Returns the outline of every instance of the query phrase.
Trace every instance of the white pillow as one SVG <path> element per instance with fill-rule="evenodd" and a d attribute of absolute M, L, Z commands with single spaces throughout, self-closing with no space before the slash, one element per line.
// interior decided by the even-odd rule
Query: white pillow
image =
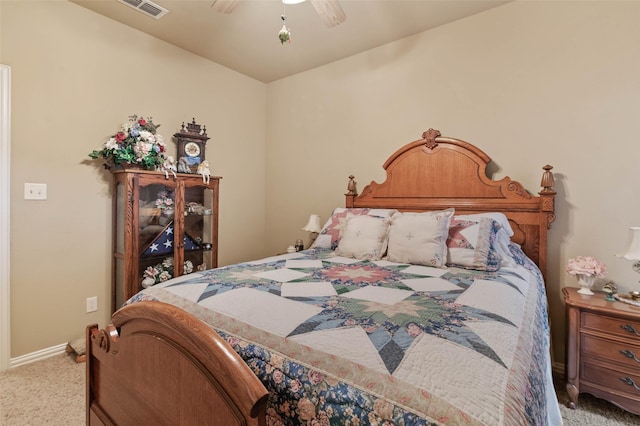
<path fill-rule="evenodd" d="M 324 225 L 321 231 L 310 248 L 327 248 L 335 250 L 339 242 L 342 230 L 346 222 L 347 216 L 358 215 L 368 215 L 386 218 L 396 211 L 395 209 L 382 209 L 360 208 L 348 208 L 338 207 L 333 210 L 331 215 Z"/>
<path fill-rule="evenodd" d="M 341 232 L 338 246 L 335 251 L 336 255 L 360 259 L 380 260 L 385 253 L 387 245 L 387 233 L 390 219 L 366 215 L 357 215 L 355 216 L 348 216 L 345 225 Z"/>
<path fill-rule="evenodd" d="M 446 244 L 450 222 L 455 210 L 451 208 L 446 210 L 421 213 L 400 212 L 392 214 L 389 231 L 387 259 L 392 262 L 407 263 L 439 267 L 444 267 L 447 259 L 447 248 Z"/>

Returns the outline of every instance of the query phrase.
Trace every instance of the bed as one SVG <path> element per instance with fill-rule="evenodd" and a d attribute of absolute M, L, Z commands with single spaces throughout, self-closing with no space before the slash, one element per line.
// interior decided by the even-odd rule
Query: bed
<path fill-rule="evenodd" d="M 551 376 L 550 341 L 545 284 L 547 232 L 555 218 L 552 166 L 543 166 L 540 192 L 535 196 L 507 176 L 495 182 L 486 175 L 491 158 L 474 145 L 430 129 L 418 140 L 399 148 L 384 164 L 387 179 L 382 183 L 370 182 L 359 195 L 353 175 L 348 182 L 345 206 L 335 209 L 310 249 L 181 276 L 139 292 L 112 316 L 112 324 L 100 329 L 96 324 L 87 327 L 87 424 L 298 424 L 509 425 L 562 423 Z"/>

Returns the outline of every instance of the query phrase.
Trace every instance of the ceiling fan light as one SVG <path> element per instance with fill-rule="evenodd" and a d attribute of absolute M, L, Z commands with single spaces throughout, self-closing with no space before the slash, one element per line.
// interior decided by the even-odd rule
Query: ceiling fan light
<path fill-rule="evenodd" d="M 282 0 L 284 4 L 296 4 L 301 3 L 307 0 Z"/>

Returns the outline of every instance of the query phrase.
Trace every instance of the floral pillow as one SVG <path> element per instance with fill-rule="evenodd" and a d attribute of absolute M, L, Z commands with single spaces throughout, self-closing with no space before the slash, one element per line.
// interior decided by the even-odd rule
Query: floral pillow
<path fill-rule="evenodd" d="M 508 237 L 512 237 L 514 234 L 508 219 L 504 213 L 498 212 L 487 212 L 483 213 L 479 213 L 462 215 L 456 215 L 456 217 L 462 217 L 468 219 L 476 220 L 480 218 L 487 218 L 492 219 L 499 223 L 502 229 L 504 230 Z"/>
<path fill-rule="evenodd" d="M 335 251 L 337 255 L 359 259 L 380 260 L 385 253 L 387 245 L 387 234 L 389 226 L 389 219 L 385 218 L 368 215 L 355 215 L 347 217 L 346 224 L 342 230 L 339 242 Z"/>
<path fill-rule="evenodd" d="M 455 210 L 451 208 L 446 210 L 422 213 L 396 212 L 391 217 L 387 254 L 387 259 L 393 262 L 417 264 L 435 267 L 444 267 L 447 259 L 447 239 L 450 222 Z"/>
<path fill-rule="evenodd" d="M 388 217 L 397 210 L 389 209 L 352 208 L 335 208 L 332 213 L 331 217 L 327 220 L 318 236 L 314 242 L 311 248 L 329 248 L 333 250 L 337 248 L 340 238 L 340 234 L 346 223 L 348 215 L 369 215 L 377 217 Z"/>
<path fill-rule="evenodd" d="M 495 220 L 485 217 L 479 217 L 475 220 L 469 219 L 464 216 L 454 216 L 449 227 L 447 243 L 448 252 L 447 259 L 447 265 L 492 272 L 500 269 L 502 257 L 498 249 L 498 236 L 503 227 Z"/>
<path fill-rule="evenodd" d="M 495 249 L 501 258 L 501 267 L 515 266 L 517 262 L 513 259 L 513 255 L 510 249 L 511 240 L 510 237 L 514 235 L 514 232 L 507 217 L 501 212 L 488 212 L 484 213 L 461 215 L 455 215 L 453 219 L 460 220 L 470 220 L 477 221 L 481 218 L 489 218 L 495 220 L 500 226 L 500 228 L 497 232 L 495 237 L 496 239 L 494 246 Z"/>

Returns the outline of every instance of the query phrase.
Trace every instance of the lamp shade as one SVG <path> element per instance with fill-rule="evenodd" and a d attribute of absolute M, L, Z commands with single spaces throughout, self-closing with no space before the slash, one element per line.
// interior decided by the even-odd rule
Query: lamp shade
<path fill-rule="evenodd" d="M 629 260 L 640 260 L 640 227 L 629 227 L 632 233 L 632 237 L 629 246 L 625 252 L 621 256 Z"/>
<path fill-rule="evenodd" d="M 315 233 L 320 233 L 321 229 L 320 222 L 320 216 L 316 214 L 311 214 L 309 218 L 308 223 L 301 229 L 304 231 Z"/>

